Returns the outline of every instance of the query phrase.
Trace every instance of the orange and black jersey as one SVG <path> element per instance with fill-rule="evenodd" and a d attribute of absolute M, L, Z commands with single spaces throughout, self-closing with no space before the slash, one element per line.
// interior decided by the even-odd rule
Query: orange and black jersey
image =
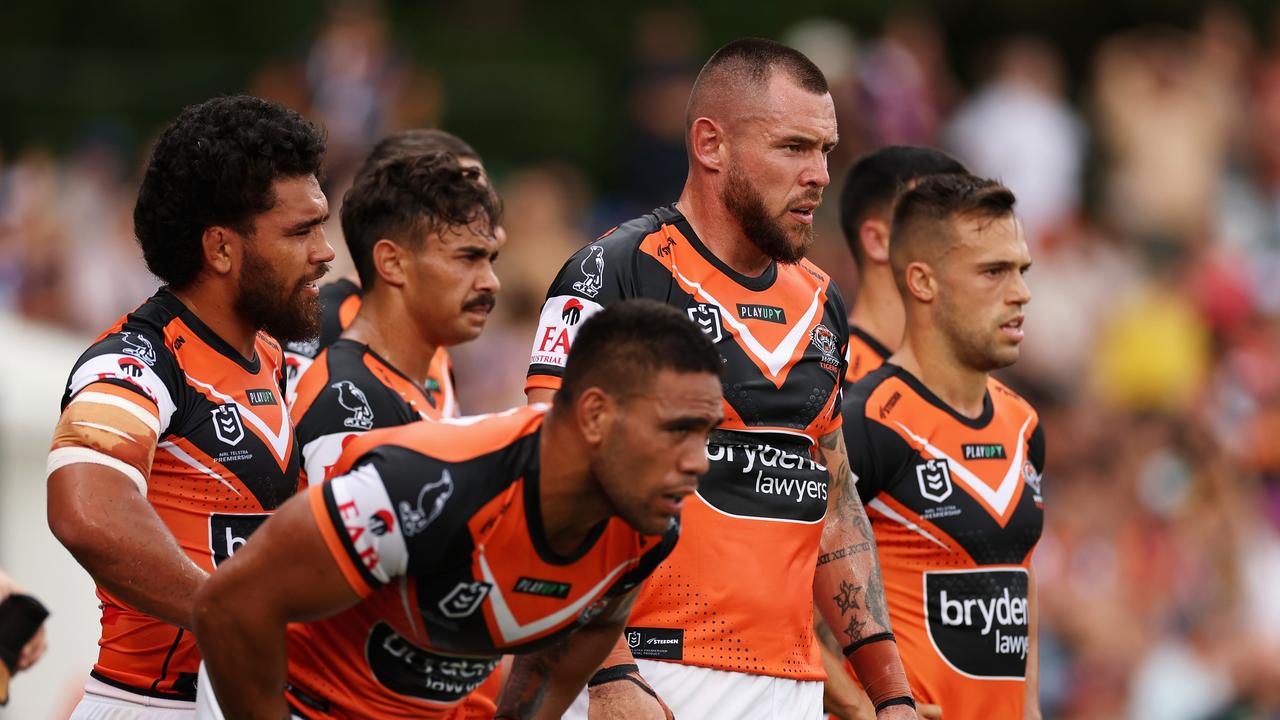
<path fill-rule="evenodd" d="M 1042 532 L 1043 508 L 1040 485 L 1046 448 L 1036 412 L 1028 403 L 995 379 L 989 379 L 982 415 L 972 419 L 955 412 L 906 370 L 888 363 L 856 384 L 846 399 L 844 432 L 851 464 L 877 540 L 890 616 L 916 700 L 943 705 L 948 718 L 1022 717 L 1029 621 L 1028 574 L 1031 554 Z"/>
<path fill-rule="evenodd" d="M 744 277 L 711 253 L 675 207 L 666 207 L 620 226 L 569 258 L 548 291 L 532 350 L 527 388 L 558 388 L 568 350 L 583 320 L 609 303 L 636 296 L 664 302 L 687 314 L 715 343 L 724 360 L 722 375 L 725 420 L 708 445 L 711 468 L 683 508 L 684 541 L 646 584 L 632 613 L 628 636 L 636 641 L 634 655 L 726 670 L 816 681 L 824 677 L 812 632 L 812 582 L 827 504 L 828 470 L 811 458 L 811 449 L 822 436 L 840 429 L 840 398 L 848 333 L 845 306 L 830 278 L 806 259 L 792 265 L 772 263 L 760 277 Z"/>
<path fill-rule="evenodd" d="M 112 429 L 106 417 L 121 412 L 144 421 L 154 432 L 134 453 L 155 453 L 131 464 L 147 471 L 134 471 L 117 456 L 56 438 L 50 457 L 50 469 L 81 461 L 117 468 L 133 479 L 188 556 L 207 572 L 229 557 L 268 516 L 298 489 L 299 460 L 283 393 L 282 356 L 277 342 L 259 332 L 252 360 L 246 360 L 164 288 L 106 332 L 75 362 L 62 402 L 63 410 L 76 413 L 77 423 Z M 102 606 L 100 654 L 92 676 L 132 692 L 174 699 L 194 700 L 199 653 L 191 633 L 146 616 L 99 587 Z"/>
<path fill-rule="evenodd" d="M 424 419 L 439 419 L 444 417 L 440 399 L 394 367 L 366 345 L 349 339 L 339 338 L 323 350 L 299 380 L 291 411 L 303 457 L 303 480 L 314 485 L 326 479 L 326 469 L 335 465 L 345 443 L 358 434 L 377 428 L 397 426 Z"/>
<path fill-rule="evenodd" d="M 608 602 L 637 586 L 672 550 L 680 529 L 675 523 L 664 536 L 642 536 L 617 516 L 598 524 L 576 552 L 561 556 L 549 547 L 541 520 L 539 494 L 539 447 L 544 408 L 532 407 L 467 420 L 420 423 L 366 433 L 351 443 L 338 463 L 336 478 L 309 491 L 312 510 L 336 562 L 362 602 L 347 612 L 352 621 L 293 625 L 289 634 L 291 701 L 296 711 L 311 718 L 442 717 L 485 680 L 502 655 L 539 650 L 594 619 Z M 299 662 L 311 647 L 330 643 L 356 649 L 325 664 Z M 302 698 L 327 698 L 323 711 Z"/>
<path fill-rule="evenodd" d="M 860 327 L 851 324 L 849 328 L 850 336 L 846 359 L 847 364 L 844 383 L 844 390 L 846 394 L 854 383 L 881 366 L 892 355 L 891 351 L 875 338 Z"/>
<path fill-rule="evenodd" d="M 354 319 L 362 303 L 362 288 L 354 282 L 343 277 L 320 287 L 319 294 L 321 313 L 320 335 L 312 340 L 286 342 L 284 346 L 286 368 L 285 377 L 288 402 L 292 405 L 297 383 L 321 351 L 337 340 Z"/>

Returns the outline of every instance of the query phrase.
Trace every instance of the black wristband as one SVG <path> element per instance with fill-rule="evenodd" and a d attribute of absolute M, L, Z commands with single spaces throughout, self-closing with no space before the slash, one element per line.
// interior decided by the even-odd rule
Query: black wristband
<path fill-rule="evenodd" d="M 876 642 L 888 640 L 896 642 L 896 638 L 892 632 L 884 632 L 871 635 L 861 639 L 843 648 L 843 653 L 845 657 L 849 657 L 857 650 L 866 645 Z"/>
<path fill-rule="evenodd" d="M 638 673 L 638 665 L 633 664 L 621 664 L 603 668 L 596 672 L 587 683 L 587 687 L 592 687 L 626 678 L 628 674 L 634 672 Z"/>
<path fill-rule="evenodd" d="M 878 713 L 884 708 L 896 705 L 908 705 L 915 709 L 916 705 L 912 697 L 908 696 L 900 696 L 883 701 L 875 705 L 875 712 Z"/>

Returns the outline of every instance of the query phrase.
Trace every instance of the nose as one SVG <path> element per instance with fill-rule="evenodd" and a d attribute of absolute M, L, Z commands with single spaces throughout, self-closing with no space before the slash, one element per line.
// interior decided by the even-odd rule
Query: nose
<path fill-rule="evenodd" d="M 827 155 L 819 150 L 814 152 L 814 158 L 807 166 L 804 174 L 801 179 L 801 184 L 808 187 L 824 188 L 830 184 L 830 176 L 827 163 Z"/>
<path fill-rule="evenodd" d="M 1025 277 L 1021 272 L 1014 273 L 1015 278 L 1011 290 L 1010 304 L 1022 306 L 1030 302 L 1031 298 L 1031 292 Z"/>
<path fill-rule="evenodd" d="M 477 278 L 475 290 L 479 292 L 487 292 L 495 294 L 501 289 L 501 283 L 495 272 L 492 261 L 486 263 L 484 268 Z"/>
<path fill-rule="evenodd" d="M 710 468 L 705 439 L 701 442 L 690 442 L 688 447 L 683 449 L 677 463 L 677 468 L 681 473 L 703 476 Z"/>
<path fill-rule="evenodd" d="M 311 260 L 314 264 L 327 263 L 335 260 L 336 254 L 332 246 L 327 239 L 324 227 L 320 225 L 319 231 L 315 236 L 317 239 L 317 245 L 312 248 Z"/>

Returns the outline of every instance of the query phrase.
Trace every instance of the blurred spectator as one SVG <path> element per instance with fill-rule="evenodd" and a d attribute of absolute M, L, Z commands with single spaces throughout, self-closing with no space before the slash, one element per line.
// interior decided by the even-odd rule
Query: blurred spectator
<path fill-rule="evenodd" d="M 1065 98 L 1063 68 L 1056 50 L 1041 38 L 1026 36 L 1008 40 L 997 50 L 993 77 L 960 107 L 945 131 L 946 145 L 976 173 L 998 178 L 1016 193 L 1020 218 L 1033 251 L 1044 233 L 1073 218 L 1079 207 L 1082 170 L 1086 141 L 1085 125 Z"/>

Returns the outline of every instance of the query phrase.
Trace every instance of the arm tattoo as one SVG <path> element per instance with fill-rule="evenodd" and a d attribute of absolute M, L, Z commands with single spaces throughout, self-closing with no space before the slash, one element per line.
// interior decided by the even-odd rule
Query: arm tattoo
<path fill-rule="evenodd" d="M 891 631 L 889 616 L 886 605 L 883 582 L 881 573 L 873 573 L 868 580 L 868 585 L 865 595 L 865 601 L 872 618 L 887 631 Z"/>
<path fill-rule="evenodd" d="M 869 542 L 864 542 L 851 545 L 832 552 L 820 554 L 816 565 L 819 567 L 854 554 L 872 550 L 872 544 Z"/>
<path fill-rule="evenodd" d="M 529 718 L 535 716 L 544 702 L 550 682 L 551 670 L 569 646 L 567 637 L 553 645 L 537 652 L 517 657 L 500 698 L 500 705 L 497 715 L 517 718 Z"/>

